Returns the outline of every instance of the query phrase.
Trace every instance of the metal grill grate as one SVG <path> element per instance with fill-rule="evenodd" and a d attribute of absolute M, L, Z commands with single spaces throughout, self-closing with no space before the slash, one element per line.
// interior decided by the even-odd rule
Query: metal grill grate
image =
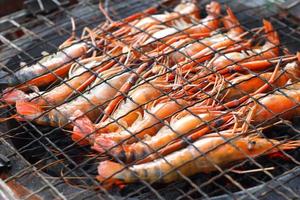
<path fill-rule="evenodd" d="M 250 158 L 225 168 L 218 166 L 208 159 L 216 168 L 215 172 L 206 174 L 202 173 L 190 177 L 186 176 L 176 168 L 172 168 L 171 174 L 175 170 L 182 180 L 167 184 L 151 183 L 141 180 L 137 183 L 129 184 L 124 188 L 114 187 L 108 190 L 95 179 L 99 162 L 109 159 L 114 160 L 128 167 L 138 162 L 134 161 L 130 164 L 126 164 L 121 156 L 111 155 L 115 148 L 119 143 L 102 153 L 91 150 L 89 146 L 78 145 L 94 134 L 91 134 L 76 142 L 72 141 L 69 129 L 69 124 L 76 124 L 76 116 L 62 118 L 57 127 L 41 126 L 29 119 L 21 121 L 11 120 L 1 124 L 1 154 L 6 155 L 11 161 L 13 167 L 0 175 L 3 180 L 18 192 L 17 196 L 23 199 L 36 199 L 40 198 L 51 199 L 169 199 L 191 199 L 200 198 L 223 199 L 238 198 L 243 199 L 257 199 L 268 198 L 289 199 L 298 198 L 300 191 L 292 187 L 299 184 L 299 149 L 286 152 L 281 151 L 273 157 Z M 8 23 L 14 29 L 0 31 L 1 66 L 8 74 L 12 74 L 20 68 L 19 64 L 22 60 L 30 65 L 40 61 L 42 51 L 55 52 L 60 44 L 72 35 L 71 17 L 75 22 L 77 35 L 80 35 L 84 27 L 95 27 L 105 20 L 104 16 L 100 14 L 97 2 L 86 0 L 70 6 L 59 6 L 59 10 L 47 15 L 37 15 L 28 19 L 3 18 L 2 22 Z M 204 89 L 199 87 L 197 92 L 201 92 L 202 98 L 186 105 L 175 95 L 171 96 L 173 92 L 193 84 L 188 79 L 189 74 L 176 76 L 183 85 L 172 90 L 166 89 L 162 92 L 163 85 L 155 85 L 150 82 L 167 74 L 173 75 L 176 71 L 171 67 L 179 63 L 163 63 L 163 59 L 147 55 L 148 48 L 132 46 L 132 51 L 142 56 L 147 62 L 146 71 L 156 65 L 161 65 L 164 70 L 161 74 L 146 78 L 145 74 L 135 71 L 142 63 L 140 59 L 132 61 L 131 65 L 126 64 L 128 57 L 127 51 L 113 56 L 104 50 L 108 48 L 111 43 L 93 43 L 89 38 L 78 40 L 99 54 L 107 55 L 108 59 L 101 64 L 108 65 L 111 61 L 123 67 L 115 75 L 100 79 L 100 83 L 108 84 L 115 78 L 127 73 L 131 73 L 130 83 L 135 84 L 130 90 L 131 92 L 146 82 L 153 88 L 160 91 L 158 96 L 139 105 L 132 111 L 143 109 L 143 113 L 156 118 L 156 122 L 149 129 L 159 125 L 174 129 L 171 124 L 167 122 L 171 116 L 165 116 L 160 119 L 147 108 L 150 103 L 168 97 L 175 107 L 181 107 L 172 116 L 185 111 L 191 116 L 198 117 L 191 108 L 197 104 L 212 99 L 216 104 L 224 105 L 221 100 Z M 290 17 L 280 16 L 276 5 L 265 1 L 245 2 L 219 1 L 223 9 L 221 18 L 226 14 L 224 5 L 228 5 L 234 12 L 242 25 L 244 30 L 249 32 L 249 36 L 241 42 L 253 37 L 258 32 L 256 28 L 261 26 L 263 18 L 268 18 L 280 36 L 280 51 L 281 59 L 285 60 L 288 53 L 295 54 L 299 45 L 299 28 Z M 246 133 L 258 132 L 267 138 L 291 139 L 298 140 L 299 118 L 295 117 L 291 122 L 286 121 L 284 113 L 276 114 L 270 119 L 254 125 L 250 123 L 236 113 L 233 118 L 245 123 L 249 127 Z M 158 13 L 171 12 L 179 2 L 173 1 L 160 2 L 131 0 L 127 2 L 117 1 L 108 1 L 103 4 L 112 20 L 117 21 L 153 6 L 157 7 Z M 93 105 L 90 112 L 103 113 L 107 111 L 105 106 L 94 105 L 84 96 L 84 92 L 79 92 L 63 78 L 57 76 L 53 70 L 45 70 L 57 78 L 56 82 L 40 89 L 48 92 L 57 85 L 66 84 L 75 94 L 65 102 L 73 100 L 80 96 Z M 193 133 L 206 126 L 213 132 L 219 133 L 221 129 L 217 126 L 228 128 L 214 118 L 207 121 L 199 119 L 204 122 L 203 126 L 191 129 L 188 133 Z M 164 38 L 156 39 L 149 31 L 144 31 L 125 21 L 125 24 L 136 30 L 135 36 L 142 32 L 146 37 L 153 38 L 155 46 L 166 44 Z M 106 105 L 118 98 L 125 96 L 127 102 L 133 98 L 128 91 L 114 88 L 120 92 L 112 98 L 104 100 Z M 199 62 L 190 55 L 183 54 L 179 49 L 169 46 L 171 50 L 187 59 L 189 63 L 198 62 L 197 66 L 208 64 Z M 124 36 L 115 36 L 108 32 L 112 42 L 122 46 L 130 45 Z M 274 71 L 275 62 L 271 67 L 257 72 L 246 69 L 247 73 L 259 79 L 261 74 Z M 1 111 L 2 117 L 15 115 L 15 105 L 10 105 Z M 285 85 L 268 91 L 262 98 L 275 92 L 287 96 L 285 88 L 290 86 Z M 60 109 L 64 101 L 58 105 L 45 107 L 45 113 L 56 112 L 64 116 Z M 110 124 L 114 123 L 130 132 L 124 123 L 120 122 L 121 115 L 116 119 L 109 115 Z M 89 72 L 99 77 L 99 74 L 83 65 L 79 58 L 71 61 L 84 68 Z M 199 5 L 202 17 L 206 16 L 205 6 L 209 1 L 201 1 Z M 178 134 L 184 145 L 193 145 L 190 137 L 183 137 Z M 220 117 L 226 117 L 229 113 L 236 112 L 237 108 L 226 108 Z M 139 132 L 131 133 L 132 137 L 144 145 L 146 140 L 142 140 L 138 137 Z M 201 40 L 192 38 L 185 46 L 197 43 L 205 45 Z M 207 71 L 207 75 L 216 74 L 220 72 L 203 65 Z M 22 37 L 15 39 L 11 37 L 11 30 L 21 33 Z M 215 50 L 209 46 L 213 54 L 217 53 L 230 60 L 221 50 Z M 40 98 L 45 96 L 31 87 L 32 92 Z M 224 80 L 230 89 L 237 86 L 228 80 Z M 164 22 L 159 21 L 160 26 L 172 27 L 168 21 Z M 261 33 L 256 36 L 256 41 L 265 39 Z M 281 120 L 273 126 L 265 129 L 260 128 Z M 178 15 L 178 19 L 185 17 L 190 20 L 190 15 Z M 244 96 L 256 101 L 251 95 L 243 93 Z M 170 145 L 169 143 L 157 149 L 162 150 Z M 186 36 L 186 30 L 176 30 Z M 88 51 L 86 57 L 92 57 L 92 51 Z M 297 101 L 293 109 L 300 109 Z M 98 114 L 97 123 L 104 116 Z M 155 20 L 148 12 L 143 14 Z M 248 103 L 239 108 L 246 110 Z M 257 52 L 251 51 L 253 57 L 257 56 Z M 189 98 L 186 92 L 181 98 Z M 232 144 L 235 139 L 229 139 L 228 143 Z M 197 22 L 192 21 L 192 27 L 196 26 Z M 164 154 L 157 157 L 165 159 Z M 205 158 L 207 153 L 200 152 Z M 197 71 L 190 72 L 196 76 Z M 85 89 L 92 91 L 93 87 Z M 139 82 L 134 83 L 137 77 Z M 140 158 L 146 158 L 145 154 Z M 274 60 L 268 59 L 269 63 Z M 219 93 L 225 92 L 226 88 Z M 217 35 L 219 31 L 212 34 Z M 267 48 L 264 52 L 271 50 Z M 267 82 L 266 78 L 261 80 Z M 38 115 L 36 119 L 42 117 Z"/>

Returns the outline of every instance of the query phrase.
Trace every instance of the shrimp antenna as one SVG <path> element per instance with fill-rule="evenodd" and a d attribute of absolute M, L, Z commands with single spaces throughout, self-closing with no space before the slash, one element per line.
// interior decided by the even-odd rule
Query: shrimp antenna
<path fill-rule="evenodd" d="M 75 38 L 76 34 L 75 32 L 76 30 L 76 26 L 75 21 L 73 17 L 71 17 L 72 33 L 71 37 Z"/>
<path fill-rule="evenodd" d="M 8 117 L 0 118 L 0 122 L 5 122 L 12 119 L 16 119 L 18 117 L 17 114 L 15 114 L 13 115 Z"/>
<path fill-rule="evenodd" d="M 110 16 L 108 14 L 107 9 L 104 9 L 102 4 L 100 1 L 99 6 L 99 8 L 100 12 L 104 15 L 108 22 L 109 21 L 111 24 L 115 22 L 110 18 Z"/>
<path fill-rule="evenodd" d="M 8 104 L 2 104 L 1 106 L 0 104 L 0 109 L 2 108 L 6 108 L 10 105 Z"/>
<path fill-rule="evenodd" d="M 71 17 L 70 20 L 71 20 L 72 28 L 72 32 L 70 37 L 59 46 L 59 50 L 60 49 L 66 48 L 66 47 L 71 45 L 76 36 L 75 33 L 76 28 L 75 21 L 73 17 Z"/>

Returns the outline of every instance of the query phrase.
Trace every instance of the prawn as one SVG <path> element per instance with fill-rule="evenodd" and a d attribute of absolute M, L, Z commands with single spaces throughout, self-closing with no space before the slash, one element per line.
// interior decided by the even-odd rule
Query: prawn
<path fill-rule="evenodd" d="M 235 99 L 241 98 L 244 95 L 253 93 L 259 88 L 266 84 L 267 80 L 270 80 L 273 74 L 272 72 L 265 72 L 267 73 L 262 73 L 258 75 L 250 74 L 243 75 L 235 78 L 226 86 L 229 89 L 225 89 L 222 96 L 222 102 L 229 102 Z M 278 72 L 276 76 L 273 84 L 270 83 L 271 87 L 270 88 L 264 91 L 267 92 L 271 90 L 271 89 L 285 86 L 288 82 L 289 81 L 293 82 L 297 82 L 299 80 L 300 76 L 300 67 L 298 63 L 296 62 L 290 62 L 283 68 Z"/>
<path fill-rule="evenodd" d="M 97 58 L 93 58 L 95 59 L 91 62 L 90 59 L 87 59 L 80 61 L 80 64 L 75 64 L 80 66 L 80 68 L 72 66 L 69 72 L 69 76 L 67 80 L 63 83 L 57 86 L 46 92 L 37 92 L 37 91 L 27 94 L 21 90 L 14 88 L 8 88 L 4 90 L 2 95 L 1 100 L 7 104 L 14 105 L 18 101 L 30 101 L 40 106 L 53 106 L 57 105 L 61 103 L 69 97 L 75 92 L 81 92 L 96 79 L 95 75 L 104 71 L 112 67 L 116 64 L 114 60 L 107 62 L 101 62 L 97 61 Z"/>
<path fill-rule="evenodd" d="M 96 27 L 94 30 L 99 36 L 104 34 L 108 32 L 112 32 L 112 34 L 116 37 L 120 37 L 125 34 L 130 30 L 131 26 L 127 25 L 129 24 L 133 25 L 146 16 L 151 15 L 157 13 L 158 10 L 157 7 L 151 7 L 141 12 L 135 13 L 125 18 L 120 21 L 116 21 L 112 22 L 109 24 L 105 23 L 100 26 Z M 101 33 L 99 32 L 101 29 Z M 103 9 L 100 10 L 103 11 Z"/>
<path fill-rule="evenodd" d="M 209 123 L 214 121 L 219 120 L 218 125 L 222 124 L 221 118 L 224 113 L 220 112 L 211 112 L 197 113 L 197 110 L 192 108 L 188 108 L 190 113 L 183 116 L 180 114 L 174 116 L 171 120 L 169 126 L 164 126 L 153 136 L 132 144 L 126 144 L 115 146 L 109 146 L 110 142 L 103 142 L 99 144 L 99 138 L 96 138 L 95 142 L 99 147 L 102 144 L 104 144 L 110 155 L 119 159 L 125 162 L 130 162 L 141 159 L 155 152 L 168 144 L 173 141 L 198 129 L 202 129 L 204 125 L 210 126 Z M 103 137 L 107 137 L 104 134 Z"/>
<path fill-rule="evenodd" d="M 160 46 L 155 49 L 151 52 L 160 52 L 166 47 L 179 40 L 185 39 L 191 37 L 195 39 L 198 39 L 209 36 L 211 32 L 215 30 L 219 27 L 219 23 L 220 19 L 219 18 L 221 10 L 221 5 L 218 3 L 213 1 L 205 7 L 208 15 L 207 17 L 199 21 L 197 25 L 191 26 L 188 24 L 182 22 L 178 22 L 176 26 L 172 27 L 166 28 L 153 34 L 149 39 L 142 44 L 144 46 L 150 44 L 153 46 Z M 156 44 L 160 42 L 162 44 Z M 177 32 L 182 31 L 179 33 Z"/>
<path fill-rule="evenodd" d="M 163 158 L 158 159 L 154 161 L 142 164 L 137 164 L 127 167 L 115 162 L 107 161 L 100 162 L 98 169 L 98 174 L 97 178 L 104 186 L 108 188 L 115 184 L 122 183 L 127 184 L 137 182 L 141 180 L 151 183 L 157 182 L 168 183 L 181 179 L 181 175 L 190 176 L 200 173 L 208 173 L 217 171 L 221 168 L 225 168 L 234 162 L 242 161 L 250 157 L 254 158 L 284 150 L 290 150 L 298 148 L 300 145 L 300 140 L 282 142 L 277 140 L 264 138 L 257 136 L 240 137 L 233 139 L 226 137 L 212 137 L 206 136 L 186 147 L 186 148 L 168 155 Z M 224 156 L 224 152 L 226 152 L 226 156 Z"/>
<path fill-rule="evenodd" d="M 278 35 L 276 31 L 274 31 L 273 27 L 269 21 L 263 20 L 263 26 L 265 31 L 267 42 L 263 46 L 259 47 L 254 47 L 250 50 L 243 51 L 241 52 L 233 51 L 224 55 L 213 58 L 209 64 L 204 70 L 209 69 L 208 73 L 211 73 L 211 69 L 215 74 L 216 72 L 222 75 L 229 73 L 240 72 L 248 70 L 256 71 L 263 70 L 272 65 L 272 62 L 267 62 L 272 58 L 277 57 L 279 53 L 279 48 L 278 46 L 280 42 Z M 207 49 L 211 53 L 207 53 L 205 49 L 201 51 L 195 55 L 191 56 L 193 62 L 186 65 L 184 64 L 179 64 L 184 68 L 189 68 L 195 65 L 195 59 L 198 63 L 203 61 L 202 59 L 206 60 L 208 55 L 209 58 L 211 58 L 213 54 L 212 47 Z M 203 77 L 209 75 L 205 73 L 199 73 L 199 76 Z M 218 43 L 216 46 L 220 46 Z M 223 45 L 221 41 L 221 46 Z M 200 60 L 197 60 L 198 57 Z"/>
<path fill-rule="evenodd" d="M 200 60 L 196 58 L 201 58 L 203 62 L 211 57 L 211 49 L 222 48 L 228 47 L 239 42 L 246 33 L 244 31 L 241 27 L 240 23 L 236 17 L 233 13 L 230 8 L 227 8 L 228 15 L 224 17 L 223 22 L 225 28 L 229 32 L 225 33 L 214 34 L 199 40 L 199 41 L 192 40 L 192 38 L 185 38 L 187 39 L 177 41 L 168 47 L 163 49 L 159 49 L 160 51 L 155 50 L 151 52 L 151 50 L 147 55 L 150 57 L 159 57 L 163 55 L 167 55 L 173 63 L 179 63 L 172 68 L 183 65 L 187 68 L 190 69 L 195 65 L 195 61 L 191 63 L 191 60 Z M 191 59 L 188 58 L 191 57 Z"/>
<path fill-rule="evenodd" d="M 131 31 L 132 34 L 137 32 L 144 31 L 148 31 L 156 25 L 163 24 L 161 23 L 166 23 L 167 25 L 171 25 L 175 22 L 172 21 L 175 20 L 182 18 L 188 22 L 199 19 L 199 9 L 196 5 L 195 3 L 187 2 L 185 3 L 181 3 L 175 7 L 173 12 L 162 14 L 158 14 L 152 15 L 149 17 L 143 18 L 136 23 L 134 25 Z"/>
<path fill-rule="evenodd" d="M 184 21 L 181 23 L 188 23 L 192 21 L 197 21 L 199 18 L 199 10 L 197 6 L 193 3 L 186 2 L 188 3 L 182 3 L 178 5 L 174 8 L 173 12 L 161 14 L 155 14 L 132 22 L 128 24 L 127 28 L 123 29 L 121 32 L 123 34 L 123 42 L 132 45 L 130 46 L 136 48 L 142 46 L 147 39 L 151 37 L 155 33 L 165 29 L 169 26 L 173 26 L 178 21 Z M 122 52 L 127 52 L 128 49 L 127 44 Z M 120 34 L 120 31 L 117 31 L 117 33 L 113 33 L 113 37 Z"/>
<path fill-rule="evenodd" d="M 42 125 L 59 126 L 63 126 L 68 125 L 75 112 L 75 111 L 79 110 L 86 114 L 90 119 L 94 120 L 98 117 L 100 112 L 98 107 L 105 103 L 113 97 L 130 76 L 130 72 L 126 72 L 120 75 L 114 76 L 111 75 L 106 72 L 106 75 L 102 76 L 102 78 L 100 74 L 101 79 L 105 81 L 100 84 L 96 82 L 94 83 L 95 85 L 89 90 L 82 95 L 76 98 L 71 101 L 61 105 L 50 110 L 46 111 L 40 106 L 32 102 L 16 101 L 16 107 L 17 113 L 21 116 L 15 116 L 19 120 L 30 120 Z M 116 74 L 115 69 L 112 69 L 112 74 Z M 73 126 L 73 123 L 67 127 Z M 104 78 L 109 78 L 107 80 Z"/>
<path fill-rule="evenodd" d="M 252 112 L 249 113 L 250 117 L 250 124 L 256 125 L 262 123 L 269 124 L 275 121 L 278 117 L 286 120 L 290 120 L 294 116 L 300 115 L 300 109 L 299 105 L 300 99 L 300 84 L 299 82 L 289 85 L 285 88 L 270 94 L 258 94 L 252 97 L 247 103 L 248 105 L 244 108 L 240 109 L 247 109 L 252 108 Z"/>
<path fill-rule="evenodd" d="M 86 137 L 91 138 L 93 133 L 100 133 L 119 132 L 122 130 L 121 127 L 130 127 L 137 119 L 140 116 L 144 113 L 142 107 L 142 106 L 146 104 L 150 104 L 154 100 L 162 96 L 164 92 L 169 92 L 170 90 L 169 84 L 164 76 L 159 76 L 148 83 L 147 81 L 140 83 L 136 88 L 129 92 L 128 97 L 122 101 L 109 118 L 103 121 L 103 120 L 97 124 L 93 124 L 91 120 L 84 116 L 76 119 L 75 122 L 76 122 L 73 131 L 72 137 L 74 141 L 79 141 Z M 146 73 L 144 77 L 148 76 Z M 155 68 L 155 66 L 151 69 Z"/>
<path fill-rule="evenodd" d="M 44 86 L 48 84 L 57 79 L 57 76 L 63 76 L 67 74 L 71 66 L 71 61 L 83 55 L 87 52 L 89 48 L 89 44 L 87 41 L 79 42 L 70 40 L 65 42 L 59 49 L 59 51 L 53 54 L 48 55 L 44 57 L 34 65 L 27 65 L 21 68 L 12 74 L 7 74 L 1 71 L 2 74 L 4 74 L 1 80 L 1 83 L 11 86 L 15 86 L 18 85 L 18 89 L 27 90 L 29 85 L 38 86 Z M 48 72 L 53 71 L 53 74 Z"/>
<path fill-rule="evenodd" d="M 289 80 L 294 82 L 298 80 L 300 75 L 300 70 L 299 66 L 297 62 L 288 62 L 284 68 L 280 69 L 282 61 L 292 61 L 297 58 L 294 55 L 289 58 L 280 58 L 276 61 L 278 62 L 275 68 L 274 72 L 267 72 L 259 74 L 253 74 L 237 75 L 233 74 L 232 76 L 226 77 L 217 78 L 214 82 L 221 78 L 221 84 L 214 85 L 215 88 L 213 88 L 209 91 L 206 91 L 206 94 L 198 94 L 195 96 L 199 99 L 203 99 L 202 105 L 204 104 L 211 105 L 215 105 L 215 103 L 226 103 L 226 106 L 232 107 L 229 102 L 242 98 L 242 99 L 235 102 L 242 102 L 248 96 L 253 93 L 257 93 L 258 88 L 261 88 L 259 93 L 271 91 L 275 87 L 281 87 L 285 85 Z M 215 74 L 214 76 L 219 77 L 219 74 Z M 275 62 L 275 59 L 271 63 Z"/>
<path fill-rule="evenodd" d="M 187 102 L 179 99 L 177 102 L 173 101 L 162 102 L 155 105 L 155 101 L 152 108 L 148 109 L 148 112 L 144 114 L 143 118 L 134 122 L 132 126 L 131 126 L 125 130 L 118 132 L 114 132 L 106 134 L 102 134 L 96 137 L 92 148 L 98 151 L 102 152 L 105 150 L 115 146 L 121 143 L 121 142 L 125 142 L 129 144 L 135 142 L 139 138 L 143 138 L 146 136 L 151 136 L 155 134 L 163 125 L 162 120 L 166 120 L 171 117 L 171 115 L 181 110 L 185 106 L 187 105 Z"/>
<path fill-rule="evenodd" d="M 253 70 L 262 70 L 269 65 L 264 66 L 262 65 L 257 65 L 257 61 L 270 59 L 279 56 L 279 48 L 280 42 L 279 37 L 277 33 L 273 28 L 272 24 L 268 20 L 263 20 L 263 25 L 265 32 L 267 41 L 263 46 L 259 47 L 254 47 L 249 50 L 244 51 L 240 52 L 234 52 L 228 53 L 218 57 L 211 62 L 211 66 L 213 66 L 213 70 L 222 74 L 230 71 L 231 73 L 235 71 L 241 71 L 246 69 Z M 243 65 L 245 62 L 245 66 Z"/>

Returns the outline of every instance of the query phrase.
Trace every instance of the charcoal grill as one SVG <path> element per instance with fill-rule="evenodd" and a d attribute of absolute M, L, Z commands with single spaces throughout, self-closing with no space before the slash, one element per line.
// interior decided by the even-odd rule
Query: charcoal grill
<path fill-rule="evenodd" d="M 128 185 L 124 189 L 114 188 L 110 190 L 104 189 L 95 179 L 97 172 L 97 164 L 102 159 L 101 155 L 97 155 L 87 147 L 83 147 L 73 142 L 67 134 L 62 132 L 62 128 L 52 128 L 39 126 L 30 122 L 19 122 L 11 120 L 5 123 L 1 123 L 0 152 L 4 157 L 0 157 L 1 177 L 4 183 L 0 182 L 0 186 L 7 198 L 34 199 L 170 199 L 287 199 L 300 199 L 300 170 L 299 166 L 300 150 L 295 150 L 283 154 L 289 158 L 285 161 L 278 157 L 271 158 L 264 157 L 253 160 L 248 160 L 218 172 L 209 174 L 199 174 L 190 178 L 186 177 L 181 181 L 165 185 L 151 184 L 144 182 Z M 40 59 L 42 51 L 54 52 L 59 44 L 72 34 L 70 19 L 74 18 L 78 35 L 84 26 L 95 27 L 106 19 L 99 11 L 97 1 L 90 0 L 80 1 L 65 1 L 61 5 L 59 1 L 53 0 L 54 7 L 46 12 L 38 7 L 30 7 L 0 18 L 0 31 L 1 67 L 10 73 L 19 67 L 19 62 L 33 63 Z M 300 3 L 295 1 L 288 1 L 284 4 L 261 0 L 253 1 L 233 1 L 221 0 L 222 5 L 228 5 L 233 9 L 244 28 L 249 31 L 254 27 L 260 26 L 262 18 L 270 19 L 281 39 L 281 49 L 287 48 L 293 53 L 299 50 L 300 40 L 299 19 L 295 10 L 299 9 Z M 169 11 L 176 5 L 176 1 L 147 1 L 131 0 L 126 2 L 116 0 L 102 2 L 112 20 L 118 20 L 152 6 L 157 6 L 160 11 Z M 295 117 L 291 123 L 283 120 L 280 124 L 264 131 L 265 135 L 279 137 L 283 132 L 293 138 L 299 140 L 300 118 Z M 237 168 L 243 170 L 260 169 L 255 173 L 244 173 L 240 174 L 233 170 Z M 13 107 L 1 110 L 1 116 L 13 114 Z M 202 9 L 208 1 L 202 1 L 199 4 Z M 274 166 L 275 170 L 267 170 Z"/>

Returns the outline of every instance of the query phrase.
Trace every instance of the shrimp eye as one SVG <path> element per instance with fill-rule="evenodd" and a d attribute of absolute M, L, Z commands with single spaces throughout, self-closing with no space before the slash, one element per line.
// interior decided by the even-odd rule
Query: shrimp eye
<path fill-rule="evenodd" d="M 249 141 L 248 146 L 248 150 L 252 150 L 254 147 L 256 143 L 256 141 Z"/>

